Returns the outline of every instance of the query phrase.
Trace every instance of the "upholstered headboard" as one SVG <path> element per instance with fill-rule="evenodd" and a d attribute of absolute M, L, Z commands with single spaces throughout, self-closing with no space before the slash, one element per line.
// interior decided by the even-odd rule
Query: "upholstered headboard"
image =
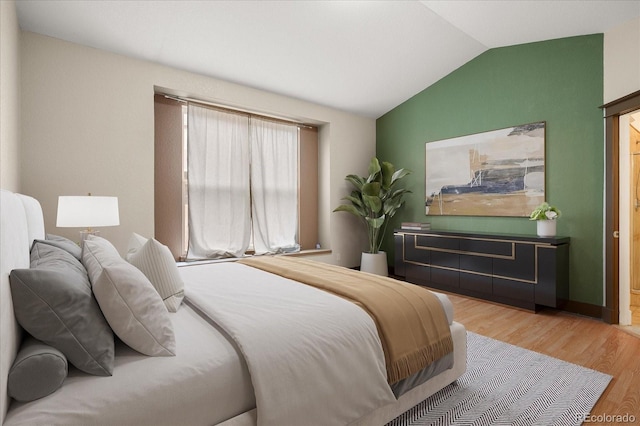
<path fill-rule="evenodd" d="M 7 392 L 7 380 L 8 372 L 16 356 L 21 338 L 21 329 L 17 323 L 14 314 L 9 282 L 9 273 L 15 268 L 28 268 L 30 263 L 29 250 L 34 239 L 43 239 L 45 235 L 42 209 L 38 201 L 31 197 L 14 193 L 4 190 L 0 190 L 0 424 L 2 424 L 6 415 L 9 403 Z"/>

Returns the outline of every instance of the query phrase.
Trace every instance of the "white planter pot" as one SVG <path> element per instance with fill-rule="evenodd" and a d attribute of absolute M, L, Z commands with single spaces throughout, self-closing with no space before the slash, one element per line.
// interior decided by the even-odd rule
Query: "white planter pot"
<path fill-rule="evenodd" d="M 536 220 L 537 226 L 537 235 L 541 237 L 552 237 L 556 236 L 556 226 L 557 220 Z"/>
<path fill-rule="evenodd" d="M 367 253 L 363 252 L 361 259 L 361 271 L 375 274 L 383 276 L 388 276 L 387 256 L 385 252 L 381 251 L 375 254 Z"/>

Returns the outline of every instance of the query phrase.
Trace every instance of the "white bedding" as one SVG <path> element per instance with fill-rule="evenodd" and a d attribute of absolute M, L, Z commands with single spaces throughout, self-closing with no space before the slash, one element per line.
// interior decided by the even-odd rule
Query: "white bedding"
<path fill-rule="evenodd" d="M 42 211 L 37 200 L 0 189 L 0 424 L 7 425 L 201 425 L 210 425 L 222 422 L 227 426 L 256 425 L 254 392 L 247 366 L 240 351 L 226 333 L 202 317 L 185 303 L 177 313 L 171 315 L 177 344 L 177 356 L 154 358 L 139 354 L 122 343 L 117 343 L 114 374 L 111 378 L 86 375 L 71 367 L 69 376 L 60 389 L 47 397 L 25 404 L 8 399 L 6 386 L 8 370 L 16 355 L 20 338 L 20 329 L 13 314 L 8 275 L 12 269 L 29 267 L 29 248 L 33 238 L 44 238 L 44 225 Z M 466 348 L 466 333 L 463 325 L 453 322 L 451 327 L 454 344 L 454 363 L 452 368 L 409 391 L 398 399 L 361 417 L 355 423 L 364 426 L 384 424 L 459 377 L 465 370 Z M 314 371 L 310 377 L 313 385 L 340 396 L 358 392 L 358 372 L 347 371 L 336 386 Z M 293 399 L 284 403 L 281 409 L 288 409 L 307 395 L 302 392 L 289 392 L 295 394 Z M 442 295 L 449 322 L 452 316 L 451 304 Z M 326 337 L 327 325 L 315 324 L 318 334 Z M 327 424 L 326 413 L 322 413 L 316 423 Z M 303 316 L 307 312 L 298 305 L 296 315 Z M 277 318 L 289 318 L 288 311 L 283 311 Z M 354 356 L 350 361 L 357 366 L 359 360 Z M 302 424 L 307 425 L 312 421 L 308 416 Z M 344 325 L 332 323 L 331 329 Z M 344 338 L 344 344 L 349 343 L 352 338 Z M 272 296 L 267 291 L 266 300 Z M 292 385 L 289 390 L 299 390 Z M 245 306 L 241 302 L 240 313 Z M 326 411 L 332 413 L 333 406 Z M 381 366 L 376 363 L 375 371 Z"/>
<path fill-rule="evenodd" d="M 115 368 L 112 377 L 97 377 L 88 375 L 72 368 L 62 387 L 50 396 L 22 405 L 13 401 L 4 423 L 5 426 L 22 425 L 89 425 L 93 424 L 126 426 L 187 425 L 212 425 L 226 420 L 255 407 L 252 385 L 245 363 L 235 347 L 223 333 L 199 316 L 193 309 L 183 304 L 177 313 L 171 315 L 176 337 L 177 356 L 173 357 L 149 357 L 138 353 L 120 342 L 116 346 Z"/>
<path fill-rule="evenodd" d="M 221 325 L 236 341 L 247 362 L 256 396 L 257 422 L 260 426 L 347 424 L 382 406 L 395 401 L 387 382 L 384 356 L 374 322 L 366 312 L 352 303 L 333 295 L 260 270 L 236 263 L 222 263 L 179 268 L 185 282 L 185 295 L 190 302 Z"/>

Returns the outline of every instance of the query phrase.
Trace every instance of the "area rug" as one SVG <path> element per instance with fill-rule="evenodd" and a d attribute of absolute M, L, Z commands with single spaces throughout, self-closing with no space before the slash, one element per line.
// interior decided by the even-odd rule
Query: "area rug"
<path fill-rule="evenodd" d="M 457 381 L 438 392 L 392 421 L 387 426 L 434 425 L 580 425 L 606 388 L 612 377 L 602 373 L 496 340 L 468 332 L 467 336 L 468 346 L 467 371 Z"/>

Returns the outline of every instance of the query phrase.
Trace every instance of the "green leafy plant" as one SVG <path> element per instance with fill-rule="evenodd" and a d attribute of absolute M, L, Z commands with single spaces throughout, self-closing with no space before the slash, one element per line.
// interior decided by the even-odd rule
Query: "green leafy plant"
<path fill-rule="evenodd" d="M 530 220 L 554 220 L 560 217 L 561 213 L 555 206 L 552 206 L 546 202 L 544 202 L 534 209 L 530 215 Z"/>
<path fill-rule="evenodd" d="M 347 175 L 345 179 L 353 185 L 354 189 L 349 196 L 342 198 L 351 204 L 343 204 L 337 207 L 333 212 L 342 211 L 348 212 L 362 219 L 368 231 L 369 253 L 378 253 L 382 243 L 382 239 L 389 221 L 404 203 L 404 196 L 412 191 L 396 187 L 399 181 L 412 172 L 405 169 L 396 170 L 390 162 L 380 162 L 375 156 L 371 161 L 368 169 L 369 177 L 361 177 L 353 174 Z"/>

